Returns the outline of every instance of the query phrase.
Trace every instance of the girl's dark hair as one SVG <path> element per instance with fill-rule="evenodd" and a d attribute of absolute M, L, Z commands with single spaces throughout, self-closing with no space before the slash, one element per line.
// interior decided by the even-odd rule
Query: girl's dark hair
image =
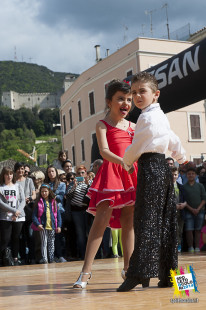
<path fill-rule="evenodd" d="M 63 169 L 65 165 L 65 164 L 69 162 L 69 164 L 70 162 L 73 167 L 71 160 L 67 159 L 68 160 L 63 161 L 62 166 Z"/>
<path fill-rule="evenodd" d="M 53 200 L 54 198 L 55 200 L 55 195 L 53 191 L 51 189 L 49 185 L 50 184 L 44 183 L 43 183 L 40 188 L 39 192 L 35 201 L 34 207 L 35 209 L 38 205 L 38 203 L 41 197 L 41 189 L 43 188 L 47 188 L 49 191 L 49 201 Z M 55 203 L 55 210 L 56 212 L 57 205 L 56 200 Z"/>
<path fill-rule="evenodd" d="M 0 177 L 0 185 L 3 185 L 5 183 L 5 179 L 4 178 L 5 174 L 13 174 L 13 176 L 12 183 L 15 184 L 16 180 L 15 181 L 14 171 L 9 167 L 4 167 L 1 172 Z"/>
<path fill-rule="evenodd" d="M 120 91 L 126 94 L 131 92 L 131 88 L 129 83 L 116 79 L 113 79 L 108 85 L 107 83 L 106 90 L 106 100 L 112 100 L 112 98 L 117 91 Z"/>
<path fill-rule="evenodd" d="M 51 168 L 55 169 L 56 173 L 56 175 L 54 183 L 53 191 L 55 192 L 58 187 L 59 183 L 60 183 L 57 169 L 53 165 L 49 165 L 47 168 L 45 175 L 45 183 L 49 183 L 50 181 L 48 174 L 48 170 Z"/>
<path fill-rule="evenodd" d="M 64 154 L 66 154 L 66 158 L 67 156 L 67 152 L 65 151 L 59 151 L 58 156 L 58 160 L 60 157 L 61 156 Z"/>
<path fill-rule="evenodd" d="M 14 166 L 14 172 L 15 172 L 20 168 L 25 166 L 26 165 L 22 162 L 16 162 Z"/>
<path fill-rule="evenodd" d="M 69 172 L 68 174 L 67 172 L 66 179 L 68 182 L 73 175 L 75 178 L 76 174 L 73 172 Z"/>

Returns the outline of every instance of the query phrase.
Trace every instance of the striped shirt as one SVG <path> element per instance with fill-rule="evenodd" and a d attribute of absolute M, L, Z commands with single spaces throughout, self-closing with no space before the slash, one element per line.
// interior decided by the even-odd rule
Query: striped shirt
<path fill-rule="evenodd" d="M 76 187 L 74 186 L 68 190 L 67 196 L 69 197 L 71 201 L 71 205 L 80 207 L 84 207 L 88 205 L 85 203 L 83 203 L 84 198 L 88 190 L 88 185 L 87 185 L 84 183 L 78 183 Z"/>

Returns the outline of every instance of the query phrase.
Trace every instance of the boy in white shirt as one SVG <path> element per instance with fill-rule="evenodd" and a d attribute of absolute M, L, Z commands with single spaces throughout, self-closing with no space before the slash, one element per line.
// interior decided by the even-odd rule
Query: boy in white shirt
<path fill-rule="evenodd" d="M 170 270 L 177 268 L 177 250 L 176 227 L 176 208 L 174 198 L 174 192 L 172 175 L 169 167 L 165 159 L 165 154 L 168 149 L 172 152 L 171 156 L 177 160 L 180 164 L 185 162 L 186 159 L 184 150 L 179 139 L 170 128 L 168 120 L 157 101 L 160 94 L 157 81 L 154 76 L 146 72 L 142 72 L 133 77 L 131 88 L 134 104 L 142 111 L 138 119 L 135 130 L 133 142 L 126 150 L 123 159 L 124 165 L 126 170 L 130 169 L 134 162 L 138 160 L 138 177 L 136 201 L 134 215 L 135 246 L 126 275 L 126 279 L 116 291 L 129 291 L 138 284 L 142 284 L 143 288 L 149 286 L 149 282 L 150 278 L 159 277 L 158 287 L 165 287 L 172 286 L 169 276 Z"/>

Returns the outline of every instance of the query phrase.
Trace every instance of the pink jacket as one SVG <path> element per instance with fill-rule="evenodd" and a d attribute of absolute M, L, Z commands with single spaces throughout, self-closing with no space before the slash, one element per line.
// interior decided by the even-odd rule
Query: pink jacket
<path fill-rule="evenodd" d="M 32 218 L 33 224 L 32 222 L 31 228 L 34 230 L 38 230 L 38 225 L 42 224 L 45 229 L 46 223 L 46 210 L 43 199 L 41 197 L 38 203 L 38 207 L 34 209 L 33 216 L 32 214 Z M 51 204 L 51 210 L 49 211 L 52 211 L 51 214 L 52 228 L 55 229 L 58 227 L 61 227 L 61 216 L 57 206 L 56 200 L 52 199 Z"/>

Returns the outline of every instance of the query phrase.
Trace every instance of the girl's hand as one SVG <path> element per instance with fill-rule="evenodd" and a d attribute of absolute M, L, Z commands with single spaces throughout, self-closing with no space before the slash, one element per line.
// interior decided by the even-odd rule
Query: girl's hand
<path fill-rule="evenodd" d="M 84 179 L 85 184 L 88 185 L 89 185 L 89 177 L 87 175 Z"/>
<path fill-rule="evenodd" d="M 62 228 L 58 227 L 57 226 L 56 233 L 61 233 L 61 229 Z"/>
<path fill-rule="evenodd" d="M 14 215 L 16 216 L 14 217 L 17 217 L 22 213 L 18 210 L 17 210 Z"/>
<path fill-rule="evenodd" d="M 12 217 L 12 221 L 16 221 L 17 218 L 14 214 Z"/>
<path fill-rule="evenodd" d="M 38 224 L 38 229 L 39 231 L 43 231 L 44 229 L 43 225 L 41 223 L 39 226 Z"/>

